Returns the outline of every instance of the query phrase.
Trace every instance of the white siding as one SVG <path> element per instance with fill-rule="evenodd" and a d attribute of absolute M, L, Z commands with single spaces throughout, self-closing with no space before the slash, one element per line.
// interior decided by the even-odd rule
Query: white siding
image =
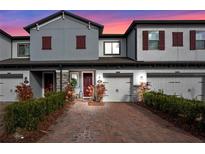
<path fill-rule="evenodd" d="M 195 25 L 161 25 L 163 26 L 158 25 L 152 26 L 154 25 L 138 25 L 137 28 L 137 60 L 140 61 L 204 61 L 205 59 L 205 50 L 190 50 L 190 30 L 194 30 L 205 31 L 205 26 Z M 143 39 L 142 34 L 143 31 L 154 31 L 152 30 L 157 30 L 157 31 L 161 30 L 165 31 L 165 50 L 149 50 L 143 51 L 142 42 Z M 173 47 L 172 44 L 172 32 L 183 32 L 183 47 Z"/>

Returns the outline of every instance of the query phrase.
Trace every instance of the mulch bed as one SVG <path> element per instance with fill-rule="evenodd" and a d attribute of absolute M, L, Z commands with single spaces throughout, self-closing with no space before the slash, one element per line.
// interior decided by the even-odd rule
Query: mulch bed
<path fill-rule="evenodd" d="M 74 103 L 66 103 L 65 106 L 57 111 L 54 112 L 45 117 L 45 119 L 39 123 L 38 127 L 36 131 L 29 131 L 23 130 L 23 132 L 21 132 L 21 136 L 22 134 L 24 138 L 22 139 L 16 139 L 14 136 L 14 134 L 10 134 L 4 133 L 0 138 L 0 142 L 3 143 L 31 143 L 36 142 L 43 136 L 49 132 L 49 127 L 56 122 L 56 121 L 59 117 L 63 115 L 64 111 L 69 109 Z"/>
<path fill-rule="evenodd" d="M 104 102 L 98 102 L 92 101 L 88 101 L 88 106 L 104 106 Z"/>
<path fill-rule="evenodd" d="M 138 105 L 145 108 L 149 110 L 153 113 L 159 116 L 159 117 L 164 119 L 171 123 L 176 127 L 183 129 L 185 131 L 190 133 L 194 136 L 200 139 L 205 142 L 205 132 L 199 132 L 197 129 L 197 123 L 188 124 L 183 121 L 182 119 L 178 118 L 174 118 L 165 113 L 164 113 L 160 111 L 155 110 L 152 108 L 142 103 L 137 103 L 137 105 Z"/>

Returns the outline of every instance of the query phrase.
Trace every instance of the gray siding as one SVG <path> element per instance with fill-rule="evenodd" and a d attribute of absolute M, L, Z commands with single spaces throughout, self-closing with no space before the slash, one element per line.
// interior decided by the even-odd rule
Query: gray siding
<path fill-rule="evenodd" d="M 99 57 L 126 57 L 126 39 L 124 38 L 101 38 L 99 41 Z M 120 41 L 120 55 L 104 55 L 104 42 L 107 41 Z"/>
<path fill-rule="evenodd" d="M 130 58 L 135 59 L 135 52 L 138 52 L 136 51 L 135 50 L 135 42 L 136 44 L 135 39 L 135 30 L 132 30 L 127 37 L 127 48 L 128 52 L 127 50 L 128 55 L 126 55 Z"/>
<path fill-rule="evenodd" d="M 99 32 L 97 28 L 92 26 L 90 30 L 88 29 L 88 25 L 72 18 L 66 16 L 64 20 L 61 18 L 48 24 L 41 27 L 39 31 L 35 29 L 31 29 L 30 34 L 30 40 L 31 44 L 30 49 L 31 56 L 30 57 L 32 61 L 53 60 L 94 60 L 98 59 L 98 52 L 99 44 L 98 42 Z M 51 36 L 52 38 L 52 50 L 42 50 L 42 36 Z M 76 36 L 79 35 L 86 35 L 86 49 L 76 49 Z"/>
<path fill-rule="evenodd" d="M 32 88 L 33 93 L 35 98 L 42 97 L 42 72 L 30 72 L 30 84 Z"/>
<path fill-rule="evenodd" d="M 11 58 L 11 40 L 8 38 L 0 34 L 0 60 L 3 60 Z"/>
<path fill-rule="evenodd" d="M 137 56 L 139 61 L 204 61 L 205 59 L 205 50 L 190 50 L 190 30 L 203 31 L 205 31 L 205 25 L 192 25 L 188 24 L 190 25 L 138 25 L 137 30 L 137 39 L 138 37 L 137 44 Z M 157 31 L 161 30 L 165 31 L 165 50 L 153 50 L 143 51 L 142 48 L 142 31 L 145 31 L 143 30 L 150 31 Z M 173 47 L 172 44 L 172 32 L 183 32 L 183 46 L 181 47 Z"/>

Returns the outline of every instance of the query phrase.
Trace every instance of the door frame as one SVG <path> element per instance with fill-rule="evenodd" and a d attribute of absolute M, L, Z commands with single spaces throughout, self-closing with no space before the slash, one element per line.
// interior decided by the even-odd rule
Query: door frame
<path fill-rule="evenodd" d="M 95 76 L 94 71 L 82 71 L 81 74 L 82 78 L 81 76 L 81 81 L 82 93 L 82 97 L 85 98 L 91 98 L 89 97 L 84 97 L 84 81 L 83 83 L 84 79 L 84 76 L 82 76 L 86 73 L 91 73 L 92 75 L 92 82 L 93 86 L 95 82 L 94 79 L 94 74 Z"/>
<path fill-rule="evenodd" d="M 53 89 L 55 89 L 55 72 L 51 72 L 47 71 L 49 72 L 42 72 L 42 97 L 45 97 L 44 92 L 45 87 L 43 86 L 45 86 L 44 84 L 45 82 L 44 83 L 45 79 L 44 81 L 45 77 L 45 74 L 52 74 L 53 76 Z"/>

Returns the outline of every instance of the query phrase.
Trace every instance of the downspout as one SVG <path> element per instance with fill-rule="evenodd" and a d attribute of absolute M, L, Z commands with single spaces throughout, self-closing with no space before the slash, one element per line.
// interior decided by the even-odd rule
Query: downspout
<path fill-rule="evenodd" d="M 135 59 L 137 62 L 137 31 L 136 27 L 134 27 L 135 33 Z"/>
<path fill-rule="evenodd" d="M 11 38 L 11 60 L 13 57 L 13 43 L 12 45 L 13 41 Z M 17 50 L 18 50 L 18 49 L 17 48 Z"/>
<path fill-rule="evenodd" d="M 128 39 L 126 35 L 126 57 L 128 57 Z"/>

